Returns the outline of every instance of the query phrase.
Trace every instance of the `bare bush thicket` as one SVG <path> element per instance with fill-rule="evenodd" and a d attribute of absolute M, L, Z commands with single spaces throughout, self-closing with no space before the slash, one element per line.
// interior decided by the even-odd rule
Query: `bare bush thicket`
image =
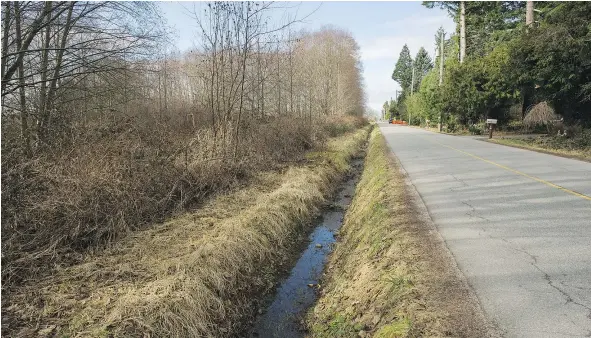
<path fill-rule="evenodd" d="M 524 124 L 528 126 L 533 126 L 539 124 L 546 124 L 553 121 L 558 119 L 558 117 L 555 113 L 553 107 L 549 106 L 547 102 L 542 102 L 531 107 L 531 109 L 527 113 L 524 119 Z"/>
<path fill-rule="evenodd" d="M 551 133 L 553 129 L 563 129 L 562 121 L 559 116 L 555 113 L 554 109 L 545 101 L 532 106 L 527 113 L 523 121 L 525 128 L 532 128 L 538 126 L 544 125 L 549 130 L 547 131 Z"/>
<path fill-rule="evenodd" d="M 363 112 L 364 97 L 357 43 L 348 33 L 332 28 L 310 33 L 294 31 L 294 21 L 272 26 L 268 17 L 277 9 L 273 3 L 209 3 L 193 15 L 201 30 L 198 48 L 186 53 L 171 52 L 165 43 L 167 36 L 157 8 L 152 2 L 2 2 L 2 292 L 41 275 L 54 266 L 79 260 L 86 249 L 96 247 L 202 200 L 207 194 L 229 188 L 256 170 L 271 168 L 276 164 L 300 159 L 304 151 L 320 145 L 325 138 L 356 127 Z M 342 127 L 331 126 L 336 120 Z"/>

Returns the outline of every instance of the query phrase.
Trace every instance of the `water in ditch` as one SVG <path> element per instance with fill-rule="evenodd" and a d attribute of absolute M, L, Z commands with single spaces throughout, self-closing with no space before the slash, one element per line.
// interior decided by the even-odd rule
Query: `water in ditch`
<path fill-rule="evenodd" d="M 303 322 L 306 312 L 316 301 L 318 294 L 317 286 L 329 254 L 332 250 L 332 245 L 336 241 L 335 232 L 341 227 L 345 212 L 351 202 L 363 165 L 363 159 L 357 159 L 352 162 L 352 170 L 339 189 L 333 202 L 333 206 L 323 214 L 318 223 L 309 237 L 310 241 L 290 273 L 289 277 L 280 284 L 272 302 L 264 312 L 258 317 L 250 334 L 251 337 L 274 338 L 299 338 L 305 336 Z"/>

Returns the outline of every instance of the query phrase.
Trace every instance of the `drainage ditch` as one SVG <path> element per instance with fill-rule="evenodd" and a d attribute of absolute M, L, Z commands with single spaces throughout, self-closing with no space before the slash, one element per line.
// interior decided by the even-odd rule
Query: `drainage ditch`
<path fill-rule="evenodd" d="M 313 232 L 309 236 L 309 244 L 302 253 L 289 275 L 279 286 L 272 301 L 265 311 L 258 316 L 250 333 L 250 337 L 271 338 L 277 337 L 286 338 L 300 338 L 306 336 L 304 319 L 307 311 L 316 301 L 318 297 L 318 284 L 329 255 L 335 242 L 338 231 L 342 224 L 347 209 L 351 202 L 355 189 L 363 168 L 363 157 L 352 160 L 350 173 L 341 184 L 331 205 L 318 220 Z"/>

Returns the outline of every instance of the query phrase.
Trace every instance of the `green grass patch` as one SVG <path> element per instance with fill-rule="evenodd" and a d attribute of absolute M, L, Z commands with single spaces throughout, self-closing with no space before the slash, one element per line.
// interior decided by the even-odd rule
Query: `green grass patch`
<path fill-rule="evenodd" d="M 411 321 L 407 318 L 402 319 L 394 322 L 390 324 L 384 326 L 379 329 L 374 335 L 375 338 L 385 338 L 406 337 L 411 329 Z"/>
<path fill-rule="evenodd" d="M 346 316 L 339 313 L 336 313 L 332 319 L 330 319 L 326 325 L 319 325 L 315 326 L 313 330 L 315 337 L 327 338 L 338 337 L 349 337 L 354 338 L 358 337 L 358 332 L 364 329 L 364 325 L 360 323 L 356 323 Z"/>

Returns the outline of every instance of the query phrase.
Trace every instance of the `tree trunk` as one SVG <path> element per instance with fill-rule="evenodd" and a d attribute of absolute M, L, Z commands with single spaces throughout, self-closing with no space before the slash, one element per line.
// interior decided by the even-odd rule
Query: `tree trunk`
<path fill-rule="evenodd" d="M 280 62 L 279 45 L 279 41 L 277 44 L 276 56 L 277 58 L 277 92 L 278 104 L 277 102 L 278 115 L 281 115 L 281 86 L 280 67 Z"/>
<path fill-rule="evenodd" d="M 41 59 L 41 80 L 39 98 L 39 104 L 38 108 L 40 112 L 44 112 L 46 107 L 47 93 L 47 84 L 49 51 L 51 35 L 50 37 L 51 29 L 50 23 L 51 19 L 51 13 L 47 17 L 47 24 L 43 44 L 43 49 Z M 46 2 L 46 7 L 51 7 L 51 1 Z"/>
<path fill-rule="evenodd" d="M 527 1 L 526 8 L 526 26 L 530 26 L 534 21 L 534 5 L 533 1 Z"/>
<path fill-rule="evenodd" d="M 168 85 L 168 81 L 167 64 L 167 54 L 165 50 L 164 57 L 164 83 L 163 87 L 164 93 L 164 111 L 167 112 L 168 112 L 168 88 L 167 90 Z"/>
<path fill-rule="evenodd" d="M 23 152 L 26 157 L 30 157 L 31 153 L 30 140 L 28 122 L 28 115 L 26 103 L 24 72 L 23 58 L 18 58 L 18 63 L 19 89 L 20 103 L 21 133 Z M 15 22 L 16 34 L 16 41 L 17 49 L 21 51 L 22 45 L 21 16 L 19 3 L 14 3 Z"/>
<path fill-rule="evenodd" d="M 531 98 L 531 88 L 527 88 L 523 90 L 522 91 L 522 119 L 525 118 L 526 111 L 528 106 L 529 106 Z M 534 20 L 534 6 L 533 1 L 527 1 L 526 6 L 526 26 L 529 30 L 529 27 L 533 24 Z"/>
<path fill-rule="evenodd" d="M 443 82 L 444 60 L 444 51 L 445 39 L 444 41 L 445 35 L 443 31 L 441 32 L 440 43 L 440 60 L 439 81 L 439 86 L 442 86 Z M 441 133 L 442 130 L 443 118 L 443 111 L 440 111 L 438 125 L 438 129 Z"/>
<path fill-rule="evenodd" d="M 311 87 L 310 85 L 308 91 L 309 109 L 309 126 L 311 129 L 312 125 L 312 96 Z"/>
<path fill-rule="evenodd" d="M 465 12 L 465 5 L 464 1 L 461 1 L 460 4 L 460 58 L 460 62 L 461 64 L 464 60 L 466 55 L 466 33 Z"/>
<path fill-rule="evenodd" d="M 6 59 L 8 52 L 8 43 L 10 24 L 11 7 L 11 2 L 3 2 L 4 7 L 3 11 L 5 16 L 3 24 L 4 24 L 3 30 L 2 41 L 2 54 L 1 71 L 1 75 L 3 79 L 6 67 Z"/>
<path fill-rule="evenodd" d="M 245 26 L 245 32 L 243 52 L 242 59 L 241 71 L 240 96 L 240 100 L 237 121 L 235 128 L 235 137 L 234 152 L 233 157 L 235 162 L 238 154 L 239 140 L 240 135 L 239 133 L 240 129 L 241 117 L 243 109 L 244 89 L 246 77 L 246 73 L 247 67 L 246 63 L 248 55 L 249 49 L 249 27 L 250 9 L 250 5 L 251 4 L 247 3 L 247 8 Z"/>
<path fill-rule="evenodd" d="M 440 47 L 439 45 L 440 51 L 440 58 L 439 81 L 439 86 L 441 86 L 443 82 L 444 59 L 444 40 L 445 36 L 442 30 L 440 40 Z"/>
<path fill-rule="evenodd" d="M 41 111 L 38 123 L 38 129 L 37 131 L 39 140 L 42 142 L 46 141 L 48 125 L 49 124 L 50 112 L 53 107 L 53 101 L 57 87 L 57 82 L 61 70 L 62 60 L 67 41 L 68 36 L 72 21 L 72 14 L 75 2 L 71 2 L 68 8 L 68 12 L 58 52 L 57 53 L 56 62 L 45 105 Z"/>
<path fill-rule="evenodd" d="M 293 51 L 291 38 L 291 29 L 290 27 L 288 41 L 289 39 L 289 57 L 290 77 L 290 106 L 289 113 L 292 114 L 294 110 L 293 105 L 293 99 L 294 101 L 293 94 L 293 75 L 294 77 L 293 70 Z"/>
<path fill-rule="evenodd" d="M 413 61 L 412 65 L 412 69 L 411 84 L 411 95 L 412 97 L 414 93 L 415 71 L 415 66 Z"/>
<path fill-rule="evenodd" d="M 158 74 L 158 100 L 159 114 L 159 118 L 161 122 L 162 120 L 162 73 L 161 75 L 162 71 L 163 70 L 159 69 Z M 214 122 L 216 121 L 212 122 L 212 126 L 216 123 Z"/>

